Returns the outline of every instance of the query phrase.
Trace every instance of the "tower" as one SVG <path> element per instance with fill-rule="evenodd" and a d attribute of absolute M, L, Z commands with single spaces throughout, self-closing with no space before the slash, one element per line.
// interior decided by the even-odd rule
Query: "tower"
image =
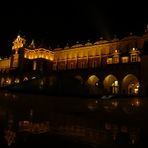
<path fill-rule="evenodd" d="M 22 62 L 23 55 L 22 57 L 23 52 L 22 54 L 21 50 L 23 47 L 26 41 L 24 38 L 20 37 L 20 35 L 16 36 L 18 37 L 13 41 L 12 51 L 11 62 L 11 68 L 18 68 L 20 65 L 21 60 Z"/>

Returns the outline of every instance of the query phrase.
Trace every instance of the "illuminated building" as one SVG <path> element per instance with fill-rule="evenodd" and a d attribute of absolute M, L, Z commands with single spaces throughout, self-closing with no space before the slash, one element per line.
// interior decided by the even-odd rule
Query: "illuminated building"
<path fill-rule="evenodd" d="M 70 75 L 75 79 L 76 79 L 80 82 L 79 84 L 86 88 L 87 92 L 90 94 L 99 94 L 100 92 L 108 94 L 130 94 L 134 95 L 141 94 L 145 94 L 148 90 L 148 81 L 146 69 L 147 63 L 148 58 L 146 52 L 146 44 L 148 41 L 148 33 L 146 28 L 145 33 L 141 36 L 132 35 L 132 34 L 122 39 L 114 38 L 111 40 L 104 40 L 102 37 L 100 40 L 93 43 L 89 42 L 82 44 L 78 42 L 72 46 L 67 46 L 67 45 L 63 48 L 56 48 L 52 50 L 41 47 L 35 47 L 34 40 L 30 43 L 30 45 L 26 47 L 26 40 L 18 35 L 16 39 L 14 40 L 12 48 L 12 54 L 9 58 L 0 60 L 0 83 L 1 87 L 6 86 L 12 84 L 20 83 L 26 81 L 43 77 L 39 84 L 41 88 L 47 82 L 49 87 L 55 84 L 57 80 L 60 73 L 65 80 L 68 75 Z M 69 89 L 69 86 L 65 87 Z"/>

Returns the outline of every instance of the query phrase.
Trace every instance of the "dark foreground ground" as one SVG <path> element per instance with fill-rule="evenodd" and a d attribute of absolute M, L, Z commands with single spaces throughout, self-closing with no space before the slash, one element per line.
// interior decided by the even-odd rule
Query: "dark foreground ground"
<path fill-rule="evenodd" d="M 137 98 L 139 97 L 131 98 L 113 98 L 109 99 L 91 98 L 65 97 L 48 96 L 44 95 L 32 94 L 28 94 L 1 92 L 0 94 L 0 124 L 3 120 L 4 122 L 3 126 L 0 125 L 0 148 L 10 147 L 13 148 L 26 148 L 30 147 L 49 148 L 57 148 L 61 147 L 68 148 L 148 148 L 148 116 L 147 118 L 148 110 L 148 98 Z M 35 123 L 40 123 L 44 121 L 50 121 L 50 126 L 51 132 L 39 134 L 35 134 L 27 132 L 19 132 L 15 126 L 20 121 L 24 121 L 25 120 L 31 120 Z M 10 129 L 16 131 L 16 137 L 15 142 L 8 146 L 4 138 L 3 128 L 7 127 L 8 129 L 7 122 L 12 118 L 14 122 L 14 126 Z M 69 136 L 71 131 L 71 126 L 75 127 L 76 133 L 78 137 Z M 79 128 L 84 131 L 85 137 L 85 141 L 83 141 L 81 136 L 81 132 L 78 132 Z M 96 144 L 100 139 L 100 143 L 96 145 L 93 138 L 97 138 Z M 97 134 L 102 132 L 103 130 L 103 135 L 98 135 Z M 106 139 L 100 144 L 101 142 L 106 136 Z M 65 127 L 68 132 L 64 131 Z M 55 130 L 58 134 L 53 133 Z M 62 132 L 60 127 L 63 127 Z M 99 137 L 94 137 L 96 135 Z M 65 136 L 63 133 L 65 132 Z"/>

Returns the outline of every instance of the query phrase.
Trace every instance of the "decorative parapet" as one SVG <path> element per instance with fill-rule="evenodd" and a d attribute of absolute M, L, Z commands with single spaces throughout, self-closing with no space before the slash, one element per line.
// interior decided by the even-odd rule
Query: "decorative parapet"
<path fill-rule="evenodd" d="M 52 51 L 44 49 L 44 48 L 35 49 L 33 50 L 25 48 L 24 58 L 29 59 L 34 59 L 41 58 L 46 59 L 52 61 L 54 60 L 54 55 Z"/>

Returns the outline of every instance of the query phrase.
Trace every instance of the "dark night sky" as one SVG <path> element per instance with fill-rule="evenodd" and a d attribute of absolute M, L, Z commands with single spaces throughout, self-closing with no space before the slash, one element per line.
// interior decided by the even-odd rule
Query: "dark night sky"
<path fill-rule="evenodd" d="M 17 35 L 19 33 L 24 36 L 30 41 L 33 37 L 35 40 L 35 42 L 41 42 L 38 40 L 43 39 L 51 46 L 59 44 L 62 46 L 62 44 L 71 43 L 75 43 L 77 40 L 86 42 L 88 40 L 94 41 L 99 39 L 101 36 L 105 39 L 111 39 L 116 34 L 120 38 L 127 36 L 131 32 L 137 35 L 143 33 L 145 28 L 148 23 L 148 8 L 146 4 L 141 0 L 138 2 L 133 1 L 133 4 L 129 1 L 100 0 L 83 2 L 75 0 L 69 0 L 69 2 L 59 1 L 54 0 L 54 2 L 50 1 L 39 1 L 34 2 L 30 0 L 29 2 L 25 1 L 21 1 L 17 3 L 8 3 L 0 5 L 0 54 L 9 54 L 11 50 L 11 44 L 14 39 Z"/>

